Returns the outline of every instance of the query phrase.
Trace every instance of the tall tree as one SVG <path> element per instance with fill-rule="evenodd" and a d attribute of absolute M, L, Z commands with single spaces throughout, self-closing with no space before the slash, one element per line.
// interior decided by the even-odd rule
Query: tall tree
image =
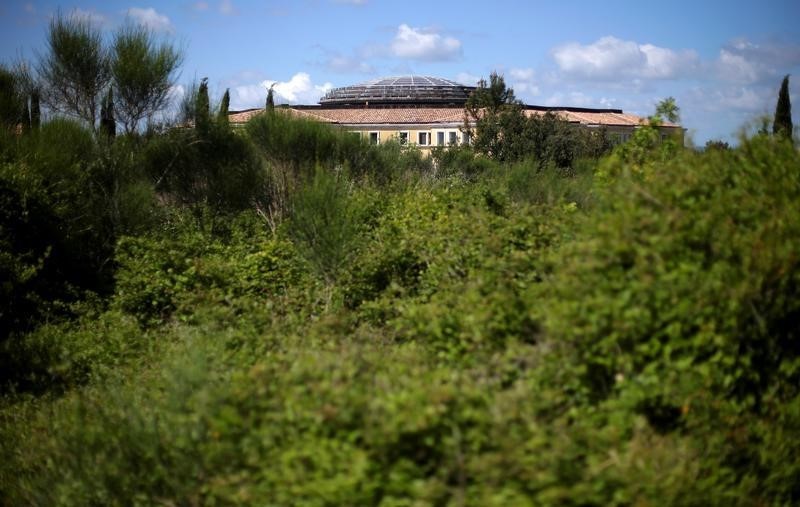
<path fill-rule="evenodd" d="M 142 119 L 151 119 L 153 115 L 167 105 L 170 90 L 174 83 L 178 69 L 183 59 L 183 54 L 168 42 L 158 42 L 154 34 L 144 26 L 127 23 L 114 34 L 111 50 L 110 71 L 117 90 L 116 101 L 118 115 L 127 134 L 139 129 Z"/>
<path fill-rule="evenodd" d="M 0 65 L 0 123 L 3 127 L 10 128 L 15 128 L 22 123 L 23 117 L 23 103 L 25 99 L 20 89 L 20 83 L 18 77 L 12 70 Z"/>
<path fill-rule="evenodd" d="M 101 108 L 100 132 L 109 138 L 114 138 L 116 134 L 116 121 L 114 111 L 114 105 L 113 86 L 110 86 L 102 103 Z"/>
<path fill-rule="evenodd" d="M 274 99 L 273 92 L 274 84 L 269 87 L 266 100 L 266 110 L 269 111 L 273 111 L 274 109 Z"/>
<path fill-rule="evenodd" d="M 41 119 L 40 92 L 38 87 L 34 87 L 31 92 L 30 97 L 30 113 L 31 125 L 32 129 L 38 129 L 40 125 Z"/>
<path fill-rule="evenodd" d="M 43 82 L 42 97 L 51 108 L 84 120 L 94 131 L 96 127 L 99 97 L 111 79 L 108 54 L 103 44 L 101 31 L 88 18 L 73 16 L 66 17 L 59 12 L 51 20 L 47 31 L 46 52 L 38 61 L 38 72 Z"/>
<path fill-rule="evenodd" d="M 207 134 L 210 126 L 208 85 L 207 83 L 208 79 L 204 77 L 201 81 L 198 89 L 195 108 L 195 127 L 199 134 L 203 135 Z"/>
<path fill-rule="evenodd" d="M 512 138 L 519 138 L 518 134 L 525 128 L 526 119 L 512 89 L 506 86 L 503 76 L 492 71 L 488 84 L 483 78 L 479 81 L 478 86 L 469 97 L 465 105 L 465 122 L 464 129 L 472 131 L 474 127 L 473 145 L 476 151 L 500 160 L 506 160 Z"/>
<path fill-rule="evenodd" d="M 230 99 L 229 89 L 226 89 L 221 101 L 219 108 L 218 117 L 218 122 L 222 125 L 228 125 L 228 118 Z"/>
<path fill-rule="evenodd" d="M 661 121 L 666 120 L 672 123 L 678 123 L 680 120 L 680 109 L 677 105 L 676 100 L 672 97 L 668 97 L 658 103 L 656 107 L 655 117 Z"/>
<path fill-rule="evenodd" d="M 793 135 L 793 125 L 791 115 L 791 104 L 789 94 L 789 75 L 786 75 L 783 79 L 780 89 L 773 122 L 773 134 L 779 136 L 786 138 L 791 140 Z"/>
<path fill-rule="evenodd" d="M 22 101 L 22 105 L 21 126 L 24 131 L 30 131 L 31 127 L 31 122 L 28 96 L 24 96 Z"/>

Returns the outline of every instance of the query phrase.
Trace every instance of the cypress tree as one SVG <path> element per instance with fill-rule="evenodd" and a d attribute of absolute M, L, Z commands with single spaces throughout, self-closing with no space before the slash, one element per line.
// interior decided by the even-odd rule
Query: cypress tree
<path fill-rule="evenodd" d="M 195 112 L 195 127 L 200 134 L 204 135 L 208 132 L 210 124 L 209 109 L 209 100 L 207 78 L 203 78 L 197 92 Z"/>
<path fill-rule="evenodd" d="M 266 110 L 270 112 L 274 110 L 274 102 L 273 91 L 274 85 L 275 84 L 271 85 L 268 91 L 266 102 Z"/>
<path fill-rule="evenodd" d="M 40 101 L 40 93 L 38 88 L 34 88 L 31 93 L 30 104 L 30 121 L 32 129 L 37 129 L 40 125 L 41 118 Z"/>
<path fill-rule="evenodd" d="M 31 126 L 31 122 L 29 106 L 27 97 L 26 96 L 22 103 L 22 118 L 21 125 L 23 133 L 30 130 Z"/>
<path fill-rule="evenodd" d="M 793 127 L 791 115 L 791 106 L 788 87 L 789 81 L 789 75 L 785 75 L 780 90 L 773 123 L 773 134 L 784 137 L 791 140 L 793 133 Z"/>
<path fill-rule="evenodd" d="M 114 138 L 116 133 L 116 122 L 114 114 L 113 87 L 109 87 L 107 94 L 101 104 L 100 127 L 100 132 L 109 138 Z"/>
<path fill-rule="evenodd" d="M 221 101 L 218 114 L 218 122 L 222 125 L 228 125 L 228 117 L 230 98 L 229 89 L 226 89 Z"/>

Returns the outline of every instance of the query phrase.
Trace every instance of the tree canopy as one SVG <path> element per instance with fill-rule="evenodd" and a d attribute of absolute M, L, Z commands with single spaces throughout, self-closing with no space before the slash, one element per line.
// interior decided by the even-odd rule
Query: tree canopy
<path fill-rule="evenodd" d="M 101 30 L 88 19 L 76 16 L 65 16 L 59 12 L 51 19 L 47 32 L 46 53 L 39 58 L 37 70 L 43 85 L 43 100 L 54 110 L 79 118 L 95 129 L 98 112 L 100 96 L 111 80 L 108 51 L 104 44 Z"/>
<path fill-rule="evenodd" d="M 164 108 L 169 98 L 169 93 L 183 58 L 182 53 L 167 42 L 158 43 L 154 34 L 146 28 L 140 25 L 127 24 L 115 33 L 112 45 L 110 68 L 114 83 L 117 89 L 116 102 L 119 118 L 128 133 L 135 131 L 143 119 L 151 119 L 154 114 Z"/>

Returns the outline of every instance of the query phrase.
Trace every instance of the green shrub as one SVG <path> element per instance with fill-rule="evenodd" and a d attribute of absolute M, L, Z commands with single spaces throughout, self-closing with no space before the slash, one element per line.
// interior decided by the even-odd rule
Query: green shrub
<path fill-rule="evenodd" d="M 357 245 L 360 234 L 360 215 L 362 211 L 358 201 L 354 196 L 351 184 L 344 175 L 318 168 L 314 178 L 297 192 L 291 203 L 291 217 L 288 232 L 304 256 L 326 283 L 331 284 L 337 279 L 341 269 L 350 258 Z"/>
<path fill-rule="evenodd" d="M 797 260 L 793 254 L 800 224 L 794 217 L 800 192 L 796 152 L 763 140 L 754 140 L 736 151 L 680 158 L 643 179 L 634 175 L 612 185 L 604 195 L 599 210 L 591 216 L 584 239 L 573 244 L 563 253 L 564 265 L 558 268 L 554 296 L 546 317 L 554 340 L 564 340 L 574 346 L 588 369 L 584 381 L 587 389 L 605 394 L 614 387 L 614 375 L 651 377 L 663 374 L 663 369 L 699 371 L 714 381 L 721 394 L 755 402 L 774 379 L 795 380 L 795 332 L 788 323 L 797 311 Z"/>
<path fill-rule="evenodd" d="M 192 313 L 192 304 L 205 295 L 213 294 L 212 301 L 248 295 L 267 298 L 284 292 L 299 281 L 300 272 L 292 245 L 286 241 L 266 237 L 262 226 L 260 233 L 247 226 L 233 229 L 230 241 L 204 231 L 190 218 L 164 233 L 137 237 L 123 237 L 118 244 L 116 261 L 119 266 L 116 276 L 116 291 L 114 302 L 122 310 L 133 315 L 143 324 L 158 324 L 171 316 L 185 304 L 187 313 Z"/>
<path fill-rule="evenodd" d="M 208 131 L 202 134 L 192 129 L 174 129 L 149 141 L 144 150 L 144 162 L 145 170 L 156 190 L 175 204 L 201 207 L 207 206 L 218 213 L 235 213 L 252 207 L 257 204 L 269 205 L 263 202 L 269 195 L 266 187 L 267 175 L 251 144 L 246 137 L 225 127 L 214 123 L 209 125 Z"/>
<path fill-rule="evenodd" d="M 576 162 L 574 169 L 560 169 L 550 164 L 543 166 L 532 159 L 516 163 L 505 169 L 505 174 L 500 179 L 506 183 L 510 197 L 517 202 L 552 206 L 564 204 L 572 204 L 584 210 L 591 206 L 593 187 L 593 165 L 588 161 Z"/>
<path fill-rule="evenodd" d="M 485 157 L 477 156 L 471 147 L 467 146 L 452 146 L 448 147 L 436 147 L 431 151 L 431 156 L 435 163 L 437 170 L 437 174 L 445 177 L 455 175 L 459 175 L 469 180 L 473 180 L 496 166 L 491 160 Z"/>

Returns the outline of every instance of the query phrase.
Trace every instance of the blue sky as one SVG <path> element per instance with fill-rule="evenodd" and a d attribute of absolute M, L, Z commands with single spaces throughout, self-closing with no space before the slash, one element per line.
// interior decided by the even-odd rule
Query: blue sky
<path fill-rule="evenodd" d="M 650 115 L 659 99 L 673 95 L 681 109 L 683 124 L 698 145 L 711 138 L 733 141 L 741 128 L 756 124 L 760 116 L 773 114 L 781 77 L 792 73 L 791 89 L 795 125 L 800 122 L 800 1 L 790 1 L 628 1 L 473 1 L 295 0 L 191 0 L 171 2 L 103 1 L 54 2 L 5 0 L 0 6 L 0 60 L 7 63 L 18 57 L 33 59 L 42 49 L 48 21 L 54 12 L 91 17 L 109 33 L 127 20 L 145 24 L 183 48 L 186 55 L 179 82 L 184 85 L 194 78 L 208 77 L 213 95 L 230 88 L 232 109 L 263 106 L 267 86 L 276 82 L 277 102 L 316 103 L 325 90 L 383 76 L 414 74 L 439 76 L 471 84 L 496 69 L 521 99 L 531 104 L 618 108 L 637 114 Z"/>

